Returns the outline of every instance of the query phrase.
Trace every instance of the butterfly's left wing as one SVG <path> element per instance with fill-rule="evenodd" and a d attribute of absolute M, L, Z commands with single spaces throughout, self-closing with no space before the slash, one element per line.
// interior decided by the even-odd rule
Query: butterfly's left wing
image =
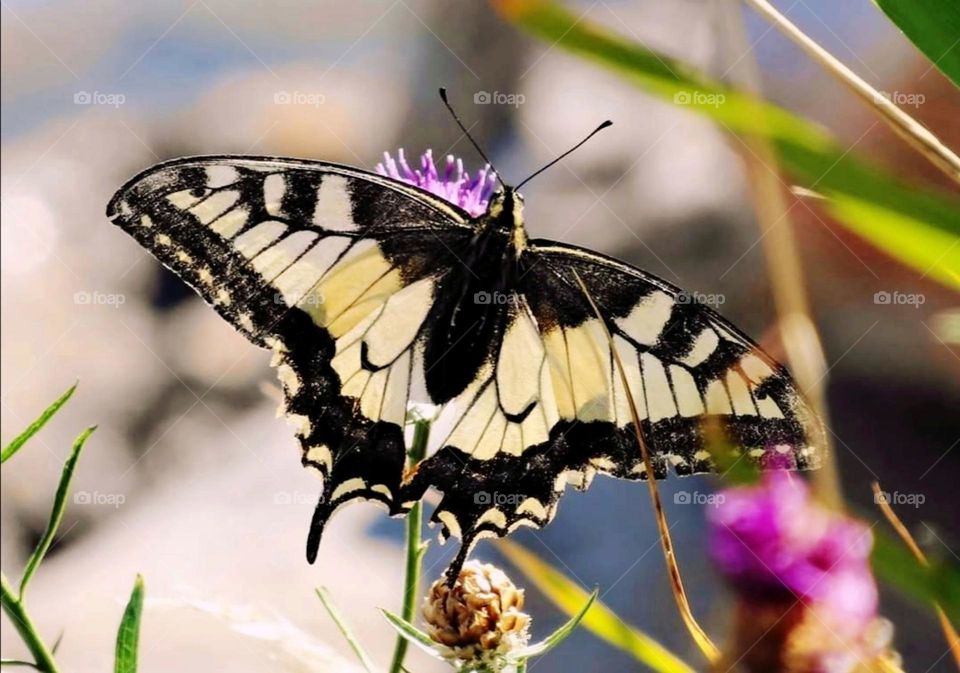
<path fill-rule="evenodd" d="M 551 520 L 567 483 L 584 490 L 597 472 L 625 479 L 647 478 L 622 380 L 603 327 L 579 285 L 578 276 L 594 298 L 622 361 L 657 478 L 711 471 L 715 467 L 707 445 L 711 426 L 721 426 L 746 459 L 767 466 L 807 469 L 817 465 L 823 444 L 822 428 L 801 397 L 787 372 L 729 322 L 666 282 L 619 261 L 585 250 L 548 241 L 532 241 L 521 258 L 521 281 L 509 304 L 511 309 L 497 357 L 454 403 L 463 410 L 441 448 L 418 468 L 405 499 L 417 497 L 426 486 L 435 486 L 445 494 L 433 515 L 444 536 L 454 535 L 464 541 L 452 569 L 454 573 L 476 539 L 489 535 L 504 536 L 519 526 L 541 527 Z"/>
<path fill-rule="evenodd" d="M 463 253 L 473 234 L 465 212 L 431 194 L 389 178 L 335 164 L 274 158 L 215 156 L 182 159 L 160 164 L 135 177 L 117 193 L 108 207 L 108 216 L 190 285 L 230 323 L 257 345 L 272 348 L 284 391 L 287 417 L 297 423 L 304 464 L 322 473 L 325 490 L 316 510 L 308 544 L 308 557 L 313 560 L 324 522 L 340 504 L 357 497 L 383 502 L 394 514 L 403 508 L 397 497 L 405 461 L 403 432 L 408 394 L 423 370 L 415 345 L 439 284 Z"/>

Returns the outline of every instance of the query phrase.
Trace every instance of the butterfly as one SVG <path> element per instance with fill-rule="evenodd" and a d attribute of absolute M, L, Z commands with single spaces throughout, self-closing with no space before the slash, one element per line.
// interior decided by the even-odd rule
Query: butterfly
<path fill-rule="evenodd" d="M 622 378 L 633 395 L 656 478 L 714 470 L 704 428 L 717 421 L 747 460 L 797 469 L 815 468 L 821 459 L 823 430 L 785 370 L 733 325 L 677 287 L 632 266 L 590 250 L 526 235 L 521 194 L 485 171 L 471 180 L 450 162 L 442 176 L 427 154 L 418 173 L 389 159 L 378 173 L 327 162 L 274 157 L 202 156 L 163 162 L 133 177 L 111 200 L 106 215 L 197 291 L 225 319 L 255 344 L 271 350 L 284 392 L 286 417 L 295 423 L 304 465 L 321 473 L 324 487 L 313 515 L 307 546 L 308 561 L 314 562 L 323 528 L 336 508 L 355 499 L 377 500 L 393 515 L 404 514 L 431 486 L 444 494 L 432 515 L 443 539 L 459 537 L 462 545 L 450 569 L 455 574 L 478 538 L 506 535 L 521 526 L 542 527 L 551 521 L 567 484 L 585 490 L 597 473 L 625 479 L 648 479 Z M 449 430 L 426 460 L 406 471 L 404 426 L 411 398 L 438 404 Z M 615 363 L 613 348 L 623 363 L 623 379 Z"/>

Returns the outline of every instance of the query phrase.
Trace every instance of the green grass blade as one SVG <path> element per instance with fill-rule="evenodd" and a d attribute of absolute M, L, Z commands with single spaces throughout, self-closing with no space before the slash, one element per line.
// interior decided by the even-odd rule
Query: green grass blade
<path fill-rule="evenodd" d="M 528 658 L 541 655 L 552 649 L 566 639 L 580 623 L 591 607 L 599 594 L 599 589 L 595 589 L 589 596 L 583 607 L 558 629 L 541 641 L 512 654 L 516 658 Z"/>
<path fill-rule="evenodd" d="M 937 68 L 953 82 L 955 86 L 960 87 L 960 4 L 955 0 L 875 0 L 876 4 L 919 50 L 923 52 Z"/>
<path fill-rule="evenodd" d="M 22 600 L 30 580 L 49 549 L 55 536 L 63 517 L 67 502 L 67 498 L 75 469 L 85 442 L 95 430 L 97 426 L 91 426 L 82 432 L 74 441 L 70 455 L 64 465 L 47 526 L 41 538 L 26 564 L 19 588 L 19 595 Z"/>
<path fill-rule="evenodd" d="M 904 264 L 951 287 L 960 289 L 960 198 L 911 186 L 857 159 L 823 129 L 779 107 L 710 80 L 683 63 L 654 52 L 545 0 L 502 0 L 498 3 L 514 22 L 545 41 L 613 70 L 645 91 L 711 119 L 736 135 L 764 135 L 771 143 L 790 180 L 827 197 L 826 208 L 838 222 Z"/>
<path fill-rule="evenodd" d="M 929 607 L 936 601 L 953 623 L 960 623 L 960 566 L 944 558 L 930 558 L 930 567 L 923 567 L 900 541 L 874 530 L 874 546 L 871 556 L 871 561 L 876 577 L 923 605 Z"/>
<path fill-rule="evenodd" d="M 626 624 L 609 608 L 599 601 L 595 601 L 582 619 L 582 626 L 601 639 L 624 651 L 657 673 L 695 673 L 693 669 L 647 634 Z M 566 576 L 521 546 L 508 540 L 501 540 L 497 547 L 526 577 L 535 586 L 564 612 L 569 615 L 575 615 L 590 595 Z"/>
<path fill-rule="evenodd" d="M 375 667 L 367 654 L 351 629 L 337 608 L 328 591 L 325 587 L 319 587 L 315 590 L 324 607 L 360 661 L 364 669 L 369 673 L 374 673 Z"/>
<path fill-rule="evenodd" d="M 136 673 L 138 666 L 138 650 L 140 627 L 144 597 L 144 584 L 142 576 L 137 575 L 131 595 L 123 615 L 117 634 L 115 656 L 115 673 Z"/>
<path fill-rule="evenodd" d="M 11 457 L 34 435 L 49 421 L 70 398 L 76 390 L 78 384 L 75 383 L 55 401 L 34 421 L 18 436 L 5 447 L 0 455 L 0 464 L 4 463 Z"/>
<path fill-rule="evenodd" d="M 399 616 L 381 608 L 381 611 L 398 634 L 419 647 L 429 654 L 435 657 L 441 657 L 440 653 L 436 649 L 439 645 L 435 642 L 425 633 L 416 628 L 416 627 Z"/>

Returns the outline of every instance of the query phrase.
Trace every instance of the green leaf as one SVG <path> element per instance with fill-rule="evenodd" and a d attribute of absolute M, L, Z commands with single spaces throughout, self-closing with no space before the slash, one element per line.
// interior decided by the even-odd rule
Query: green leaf
<path fill-rule="evenodd" d="M 92 433 L 96 430 L 96 426 L 91 426 L 82 432 L 75 440 L 70 454 L 64 465 L 58 486 L 49 520 L 45 531 L 27 562 L 19 589 L 19 594 L 21 601 L 32 577 L 52 543 L 63 517 L 67 502 L 70 486 L 83 446 Z"/>
<path fill-rule="evenodd" d="M 551 44 L 610 68 L 647 92 L 694 112 L 707 116 L 738 136 L 763 136 L 769 140 L 781 166 L 793 181 L 826 197 L 825 207 L 838 222 L 904 264 L 949 286 L 960 287 L 960 198 L 908 185 L 855 158 L 847 147 L 840 146 L 826 131 L 784 109 L 711 80 L 681 62 L 652 51 L 545 0 L 501 0 L 498 4 L 512 21 Z"/>
<path fill-rule="evenodd" d="M 592 604 L 582 619 L 583 627 L 606 642 L 626 652 L 657 673 L 694 673 L 694 669 L 642 631 L 629 626 L 602 602 L 597 601 Z M 574 615 L 589 597 L 586 591 L 560 572 L 521 546 L 508 540 L 501 540 L 497 548 L 548 598 L 567 614 Z"/>
<path fill-rule="evenodd" d="M 434 641 L 425 633 L 421 631 L 401 617 L 381 608 L 381 611 L 398 634 L 419 647 L 434 657 L 442 657 L 437 649 L 438 644 Z"/>
<path fill-rule="evenodd" d="M 511 654 L 511 658 L 524 659 L 542 655 L 559 644 L 568 637 L 579 624 L 593 604 L 599 593 L 598 587 L 590 595 L 588 599 L 581 609 L 563 625 L 543 640 Z"/>
<path fill-rule="evenodd" d="M 894 24 L 898 26 L 912 43 L 926 55 L 935 66 L 941 70 L 956 86 L 960 87 L 960 5 L 954 0 L 875 0 L 876 3 Z"/>
<path fill-rule="evenodd" d="M 0 455 L 0 465 L 11 457 L 58 412 L 61 407 L 68 401 L 75 391 L 78 384 L 75 383 L 55 401 L 34 421 L 18 436 L 5 447 Z"/>
<path fill-rule="evenodd" d="M 928 608 L 935 602 L 941 607 L 953 623 L 960 623 L 960 566 L 944 557 L 932 559 L 929 567 L 922 566 L 901 542 L 887 535 L 874 530 L 874 545 L 871 555 L 871 563 L 877 577 Z"/>
<path fill-rule="evenodd" d="M 127 605 L 125 609 L 117 635 L 115 655 L 115 673 L 136 673 L 138 666 L 138 647 L 140 627 L 144 596 L 144 584 L 142 576 L 138 574 L 136 578 L 134 587 Z"/>
<path fill-rule="evenodd" d="M 373 673 L 375 667 L 367 654 L 351 629 L 337 608 L 325 587 L 317 587 L 316 592 L 326 610 L 360 661 L 365 670 L 369 673 Z"/>

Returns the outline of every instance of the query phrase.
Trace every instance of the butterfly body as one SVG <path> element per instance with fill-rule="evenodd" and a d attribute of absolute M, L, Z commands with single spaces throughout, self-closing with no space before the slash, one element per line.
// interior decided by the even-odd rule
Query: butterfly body
<path fill-rule="evenodd" d="M 108 216 L 186 281 L 225 318 L 254 343 L 271 349 L 284 391 L 286 416 L 296 424 L 304 462 L 325 480 L 308 539 L 308 559 L 315 559 L 323 527 L 335 508 L 356 498 L 380 502 L 393 514 L 403 513 L 432 486 L 444 494 L 432 517 L 447 535 L 463 539 L 458 565 L 477 539 L 550 522 L 566 484 L 585 489 L 597 473 L 628 479 L 647 478 L 623 384 L 604 327 L 611 332 L 652 455 L 655 477 L 713 470 L 705 428 L 719 423 L 747 460 L 793 468 L 815 467 L 823 433 L 786 372 L 734 326 L 672 285 L 622 262 L 581 248 L 526 237 L 519 194 L 504 188 L 478 215 L 404 181 L 337 164 L 270 157 L 189 157 L 161 164 L 131 179 L 109 203 Z M 413 470 L 405 471 L 404 423 L 411 398 L 443 406 L 430 456 Z M 597 303 L 600 319 L 585 297 L 580 280 Z"/>

